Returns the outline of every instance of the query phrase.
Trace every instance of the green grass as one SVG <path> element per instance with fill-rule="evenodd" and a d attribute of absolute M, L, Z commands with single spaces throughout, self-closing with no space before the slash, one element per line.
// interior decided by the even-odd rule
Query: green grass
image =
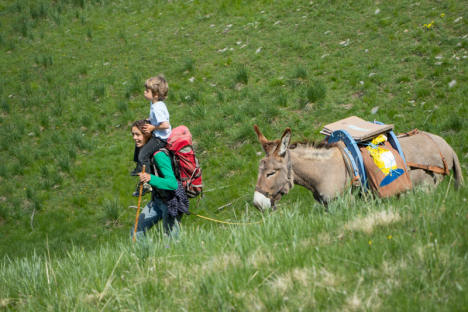
<path fill-rule="evenodd" d="M 261 149 L 251 125 L 258 124 L 268 138 L 277 139 L 286 127 L 292 128 L 293 140 L 321 140 L 319 132 L 324 124 L 353 115 L 395 124 L 396 133 L 418 128 L 442 135 L 456 150 L 465 173 L 468 150 L 468 113 L 466 13 L 463 1 L 394 1 L 390 2 L 350 1 L 145 1 L 108 2 L 100 0 L 46 1 L 0 0 L 0 209 L 0 251 L 1 259 L 0 307 L 9 310 L 77 309 L 82 310 L 153 309 L 155 300 L 163 311 L 178 307 L 194 310 L 441 310 L 461 310 L 467 305 L 466 290 L 466 187 L 456 193 L 447 181 L 433 193 L 427 194 L 418 190 L 399 199 L 377 200 L 345 195 L 326 210 L 314 201 L 311 193 L 298 187 L 282 199 L 279 212 L 262 216 L 251 204 Z M 184 217 L 182 235 L 176 244 L 168 242 L 155 231 L 151 244 L 134 247 L 128 242 L 128 234 L 135 216 L 134 179 L 127 174 L 132 168 L 133 147 L 129 126 L 134 120 L 147 117 L 148 108 L 142 94 L 144 79 L 164 72 L 170 86 L 167 102 L 173 126 L 184 124 L 191 129 L 204 172 L 205 198 L 190 204 L 195 213 L 230 222 L 266 220 L 263 224 L 244 227 L 218 225 L 193 216 Z M 391 224 L 378 225 L 369 233 L 356 228 L 345 229 L 348 223 L 378 215 L 383 210 L 399 215 Z M 173 294 L 174 284 L 188 294 L 187 298 Z M 434 21 L 434 26 L 428 29 L 423 26 Z"/>
<path fill-rule="evenodd" d="M 0 276 L 3 307 L 15 310 L 44 310 L 48 309 L 107 310 L 217 310 L 385 310 L 456 311 L 465 309 L 467 301 L 466 233 L 464 229 L 465 208 L 457 205 L 467 193 L 453 193 L 450 183 L 444 183 L 439 191 L 429 194 L 418 192 L 406 195 L 398 200 L 366 200 L 347 194 L 332 204 L 327 211 L 306 205 L 303 199 L 296 198 L 276 212 L 263 217 L 245 212 L 239 221 L 245 222 L 262 221 L 261 223 L 242 226 L 222 225 L 184 225 L 177 240 L 166 238 L 161 229 L 153 231 L 147 240 L 132 245 L 126 237 L 105 243 L 91 252 L 72 245 L 65 255 L 59 258 L 50 257 L 49 249 L 42 254 L 15 260 L 5 259 Z M 49 243 L 46 239 L 42 244 L 47 248 Z"/>

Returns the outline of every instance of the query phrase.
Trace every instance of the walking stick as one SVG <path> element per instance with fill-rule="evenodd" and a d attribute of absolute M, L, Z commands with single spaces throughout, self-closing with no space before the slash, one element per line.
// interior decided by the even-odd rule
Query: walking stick
<path fill-rule="evenodd" d="M 133 236 L 133 242 L 135 242 L 138 223 L 140 211 L 140 207 L 142 194 L 143 183 L 141 182 L 140 181 L 139 193 L 137 209 L 135 224 Z M 145 171 L 145 165 L 143 165 L 142 172 L 144 175 Z"/>

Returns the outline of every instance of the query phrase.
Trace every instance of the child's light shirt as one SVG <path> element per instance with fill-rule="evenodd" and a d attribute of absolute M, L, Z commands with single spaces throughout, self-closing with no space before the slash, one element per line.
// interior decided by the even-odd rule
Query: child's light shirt
<path fill-rule="evenodd" d="M 169 136 L 171 132 L 171 127 L 169 121 L 169 113 L 166 106 L 164 102 L 160 101 L 151 104 L 149 120 L 152 125 L 157 126 L 163 122 L 169 122 L 169 129 L 157 129 L 153 131 L 153 136 L 166 140 Z"/>

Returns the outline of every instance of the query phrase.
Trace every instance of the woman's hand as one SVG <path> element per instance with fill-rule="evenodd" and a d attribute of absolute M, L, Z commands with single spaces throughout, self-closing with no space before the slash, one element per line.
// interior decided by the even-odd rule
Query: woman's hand
<path fill-rule="evenodd" d="M 140 171 L 139 176 L 141 184 L 142 183 L 146 183 L 150 181 L 151 177 L 152 176 L 148 173 L 141 173 Z"/>

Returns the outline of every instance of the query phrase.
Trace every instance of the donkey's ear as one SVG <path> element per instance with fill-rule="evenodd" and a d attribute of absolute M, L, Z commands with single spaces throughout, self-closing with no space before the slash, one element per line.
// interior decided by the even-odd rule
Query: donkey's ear
<path fill-rule="evenodd" d="M 281 138 L 280 143 L 275 151 L 277 155 L 283 157 L 289 147 L 291 136 L 291 130 L 290 128 L 286 128 Z"/>
<path fill-rule="evenodd" d="M 268 155 L 272 152 L 272 150 L 277 147 L 278 142 L 277 140 L 275 141 L 271 141 L 266 138 L 261 132 L 257 125 L 254 125 L 254 129 L 257 135 L 258 139 L 262 146 L 267 156 Z"/>
<path fill-rule="evenodd" d="M 255 123 L 254 125 L 254 130 L 256 133 L 259 141 L 263 146 L 263 144 L 268 142 L 268 141 L 265 137 L 261 132 L 257 125 Z"/>

